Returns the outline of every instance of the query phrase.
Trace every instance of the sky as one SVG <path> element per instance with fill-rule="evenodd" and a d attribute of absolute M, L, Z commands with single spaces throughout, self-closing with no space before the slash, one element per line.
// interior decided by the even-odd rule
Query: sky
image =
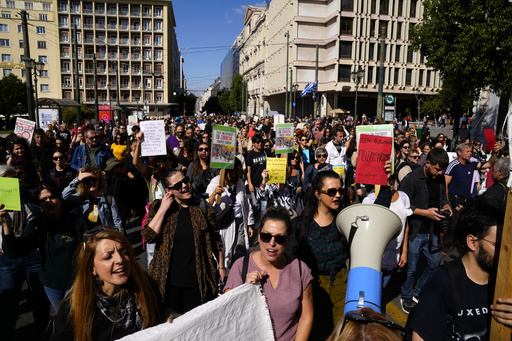
<path fill-rule="evenodd" d="M 176 33 L 178 42 L 184 61 L 184 72 L 188 91 L 200 96 L 207 89 L 220 74 L 220 65 L 236 38 L 243 28 L 243 20 L 247 5 L 266 7 L 265 1 L 261 0 L 252 1 L 232 0 L 173 0 L 173 5 L 176 22 Z"/>

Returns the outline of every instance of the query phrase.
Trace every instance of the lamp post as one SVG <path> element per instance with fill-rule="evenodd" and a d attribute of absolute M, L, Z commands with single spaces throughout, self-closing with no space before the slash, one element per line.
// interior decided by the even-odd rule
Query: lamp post
<path fill-rule="evenodd" d="M 294 121 L 296 117 L 296 93 L 299 86 L 298 83 L 296 83 L 292 85 L 292 91 L 293 89 L 292 98 L 292 117 Z"/>
<path fill-rule="evenodd" d="M 420 112 L 421 98 L 420 98 L 417 96 L 421 96 L 424 94 L 420 91 L 417 91 L 415 94 L 416 99 L 418 103 L 418 126 L 420 123 Z"/>
<path fill-rule="evenodd" d="M 363 78 L 364 76 L 364 71 L 360 66 L 359 69 L 356 71 L 351 72 L 351 77 L 355 84 L 356 89 L 355 94 L 355 101 L 354 106 L 355 104 L 354 111 L 354 126 L 357 126 L 357 110 L 358 90 L 359 84 Z"/>
<path fill-rule="evenodd" d="M 33 70 L 35 93 L 35 115 L 36 127 L 39 127 L 39 122 L 38 101 L 38 90 L 37 86 L 38 72 L 40 73 L 44 68 L 44 63 L 38 61 L 37 63 L 34 59 L 28 58 L 23 58 L 25 65 L 30 71 L 31 74 L 32 70 Z M 28 76 L 31 77 L 31 75 Z"/>
<path fill-rule="evenodd" d="M 113 118 L 112 109 L 111 105 L 112 101 L 111 90 L 112 92 L 112 86 L 110 82 L 107 85 L 109 101 L 109 114 L 111 121 Z"/>

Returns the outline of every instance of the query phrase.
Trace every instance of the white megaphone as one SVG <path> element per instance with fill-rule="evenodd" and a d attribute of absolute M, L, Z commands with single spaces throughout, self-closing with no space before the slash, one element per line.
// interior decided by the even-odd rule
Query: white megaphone
<path fill-rule="evenodd" d="M 343 233 L 349 243 L 350 251 L 350 269 L 348 279 L 345 305 L 344 309 L 345 313 L 365 307 L 369 307 L 380 313 L 381 309 L 381 292 L 382 280 L 381 269 L 382 257 L 386 247 L 390 241 L 402 228 L 402 222 L 398 215 L 384 206 L 373 204 L 355 204 L 341 211 L 336 218 L 336 224 L 339 231 Z"/>

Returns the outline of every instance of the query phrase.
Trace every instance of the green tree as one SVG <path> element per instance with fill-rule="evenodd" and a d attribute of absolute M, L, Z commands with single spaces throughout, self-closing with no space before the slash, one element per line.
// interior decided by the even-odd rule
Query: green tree
<path fill-rule="evenodd" d="M 61 115 L 62 121 L 68 124 L 76 120 L 77 112 L 76 107 L 62 107 L 61 110 Z M 80 108 L 80 116 L 81 120 L 88 120 L 95 119 L 96 115 L 94 108 L 90 108 L 83 104 Z"/>
<path fill-rule="evenodd" d="M 219 113 L 223 113 L 223 111 L 220 105 L 219 104 L 219 98 L 216 96 L 212 96 L 207 100 L 205 104 L 202 108 L 201 110 L 204 112 L 209 113 L 215 113 L 215 114 Z"/>
<path fill-rule="evenodd" d="M 232 109 L 231 102 L 231 98 L 230 91 L 226 89 L 225 89 L 218 93 L 218 102 L 222 110 L 221 114 L 229 114 L 233 113 L 234 109 Z"/>
<path fill-rule="evenodd" d="M 444 82 L 455 84 L 456 91 L 452 105 L 452 113 L 455 119 L 453 144 L 458 137 L 458 128 L 463 96 L 472 95 L 477 97 L 479 90 L 487 87 L 499 94 L 508 93 L 512 88 L 512 37 L 510 33 L 512 29 L 512 3 L 508 0 L 425 0 L 423 3 L 425 8 L 423 22 L 411 28 L 411 46 L 422 53 L 427 59 L 427 65 L 439 70 Z"/>
<path fill-rule="evenodd" d="M 233 78 L 230 91 L 230 107 L 233 112 L 241 112 L 246 107 L 242 102 L 243 97 L 243 93 L 245 90 L 245 85 L 243 81 L 243 78 L 238 72 Z"/>
<path fill-rule="evenodd" d="M 13 74 L 3 77 L 0 81 L 0 102 L 1 114 L 5 115 L 6 119 L 6 123 L 9 122 L 10 116 L 16 113 L 23 112 L 27 112 L 27 104 L 26 84 L 20 78 Z M 21 109 L 18 105 L 18 102 L 22 104 Z"/>

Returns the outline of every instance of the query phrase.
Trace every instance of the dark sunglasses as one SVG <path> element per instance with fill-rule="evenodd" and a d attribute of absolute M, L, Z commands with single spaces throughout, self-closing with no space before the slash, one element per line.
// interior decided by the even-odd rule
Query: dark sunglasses
<path fill-rule="evenodd" d="M 409 158 L 413 159 L 417 159 L 420 157 L 418 156 L 411 156 Z"/>
<path fill-rule="evenodd" d="M 198 152 L 209 151 L 209 148 L 198 148 L 198 150 L 197 148 Z"/>
<path fill-rule="evenodd" d="M 321 154 L 317 155 L 317 158 L 325 158 L 328 156 L 325 154 Z"/>
<path fill-rule="evenodd" d="M 273 235 L 270 233 L 264 232 L 260 232 L 260 237 L 261 241 L 265 243 L 269 243 L 273 237 L 277 244 L 281 245 L 285 244 L 288 238 L 288 236 L 286 235 Z"/>
<path fill-rule="evenodd" d="M 320 193 L 328 195 L 330 197 L 335 197 L 337 192 L 338 193 L 341 195 L 343 195 L 343 188 L 339 187 L 341 188 L 335 189 L 337 188 L 331 188 L 325 191 L 323 190 L 318 190 Z"/>
<path fill-rule="evenodd" d="M 62 156 L 57 156 L 59 157 L 53 157 L 54 162 L 55 161 L 60 160 L 62 160 L 66 157 Z"/>
<path fill-rule="evenodd" d="M 347 313 L 344 318 L 343 324 L 338 335 L 338 336 L 341 335 L 346 324 L 347 320 L 356 322 L 361 323 L 376 323 L 386 327 L 392 329 L 399 331 L 404 334 L 405 329 L 401 326 L 391 321 L 374 319 L 366 316 L 353 313 Z"/>
<path fill-rule="evenodd" d="M 405 149 L 409 149 L 411 147 L 407 146 L 404 146 L 401 148 Z"/>
<path fill-rule="evenodd" d="M 166 189 L 170 190 L 174 190 L 178 191 L 182 189 L 183 184 L 188 184 L 190 181 L 189 177 L 187 176 L 183 178 L 183 179 L 172 186 L 166 187 Z"/>
<path fill-rule="evenodd" d="M 86 184 L 93 183 L 93 182 L 97 182 L 98 180 L 98 178 L 94 177 L 89 177 L 82 180 L 82 182 Z"/>

